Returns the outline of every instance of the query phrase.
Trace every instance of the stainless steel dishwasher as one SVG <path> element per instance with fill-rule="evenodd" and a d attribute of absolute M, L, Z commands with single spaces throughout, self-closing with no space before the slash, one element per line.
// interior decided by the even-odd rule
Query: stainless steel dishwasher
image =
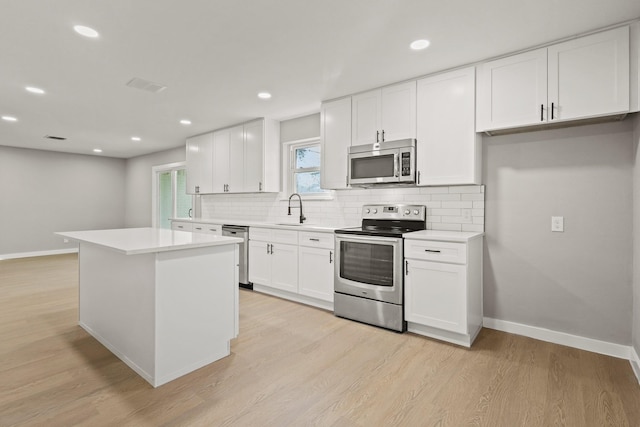
<path fill-rule="evenodd" d="M 222 235 L 224 236 L 235 237 L 243 239 L 243 243 L 239 243 L 239 286 L 248 289 L 253 289 L 253 285 L 248 281 L 248 267 L 249 263 L 248 256 L 248 247 L 249 227 L 245 226 L 229 225 L 226 224 L 222 226 Z"/>

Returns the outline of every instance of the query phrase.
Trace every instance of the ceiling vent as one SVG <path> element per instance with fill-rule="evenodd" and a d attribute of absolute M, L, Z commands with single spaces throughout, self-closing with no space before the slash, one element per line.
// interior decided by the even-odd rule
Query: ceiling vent
<path fill-rule="evenodd" d="M 159 93 L 166 89 L 166 86 L 146 80 L 139 78 L 134 78 L 125 85 L 127 86 L 138 89 L 154 93 Z"/>
<path fill-rule="evenodd" d="M 55 136 L 51 135 L 45 135 L 44 138 L 49 139 L 61 141 L 63 141 L 67 139 L 66 137 Z"/>

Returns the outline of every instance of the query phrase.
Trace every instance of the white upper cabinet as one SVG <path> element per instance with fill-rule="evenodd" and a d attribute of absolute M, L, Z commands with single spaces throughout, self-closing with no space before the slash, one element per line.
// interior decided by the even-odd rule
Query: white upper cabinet
<path fill-rule="evenodd" d="M 411 81 L 352 96 L 352 132 L 351 145 L 359 145 L 409 138 L 415 138 L 416 132 L 416 81 Z"/>
<path fill-rule="evenodd" d="M 548 102 L 552 109 L 549 120 L 567 120 L 625 112 L 629 111 L 629 26 L 591 35 L 555 45 L 548 48 L 549 83 Z"/>
<path fill-rule="evenodd" d="M 213 133 L 208 133 L 188 138 L 186 141 L 187 194 L 204 194 L 213 192 L 212 162 L 213 144 Z"/>
<path fill-rule="evenodd" d="M 418 185 L 440 185 L 481 184 L 481 150 L 480 137 L 475 130 L 475 68 L 471 67 L 422 79 L 417 82 L 417 135 L 418 147 L 416 151 L 417 159 Z"/>
<path fill-rule="evenodd" d="M 333 101 L 323 103 L 321 107 L 321 187 L 324 189 L 343 189 L 347 187 L 347 159 L 348 149 L 351 144 L 351 98 L 349 97 Z"/>
<path fill-rule="evenodd" d="M 244 147 L 243 126 L 238 126 L 221 130 L 214 132 L 213 149 L 213 193 L 234 192 L 243 191 L 242 165 L 244 156 Z"/>
<path fill-rule="evenodd" d="M 481 131 L 530 125 L 546 121 L 545 111 L 547 100 L 547 48 L 532 51 L 485 63 L 478 68 L 478 74 L 477 131 Z"/>
<path fill-rule="evenodd" d="M 485 63 L 478 67 L 477 132 L 513 128 L 617 114 L 629 111 L 629 26 L 615 29 L 579 38 L 540 49 Z"/>
<path fill-rule="evenodd" d="M 279 123 L 271 120 L 261 119 L 237 126 L 213 132 L 213 155 L 212 172 L 213 182 L 212 193 L 269 192 L 280 192 L 280 176 L 279 172 L 280 158 Z"/>

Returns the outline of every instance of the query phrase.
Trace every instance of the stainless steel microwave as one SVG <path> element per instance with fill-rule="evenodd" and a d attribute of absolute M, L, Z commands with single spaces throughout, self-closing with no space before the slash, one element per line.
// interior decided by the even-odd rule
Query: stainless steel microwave
<path fill-rule="evenodd" d="M 348 184 L 352 186 L 369 186 L 377 184 L 411 184 L 416 182 L 416 161 L 415 157 L 416 139 L 405 139 L 403 140 L 391 141 L 350 147 L 348 155 Z"/>

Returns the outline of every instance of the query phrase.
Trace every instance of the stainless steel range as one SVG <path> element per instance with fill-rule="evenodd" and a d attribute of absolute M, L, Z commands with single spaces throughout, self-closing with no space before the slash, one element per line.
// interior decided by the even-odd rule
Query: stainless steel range
<path fill-rule="evenodd" d="M 335 231 L 336 251 L 334 284 L 334 314 L 338 316 L 398 331 L 406 331 L 403 306 L 404 299 L 403 272 L 403 233 L 426 229 L 426 207 L 421 205 L 411 205 L 397 204 L 379 205 L 363 205 L 361 227 L 341 229 Z"/>

